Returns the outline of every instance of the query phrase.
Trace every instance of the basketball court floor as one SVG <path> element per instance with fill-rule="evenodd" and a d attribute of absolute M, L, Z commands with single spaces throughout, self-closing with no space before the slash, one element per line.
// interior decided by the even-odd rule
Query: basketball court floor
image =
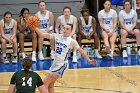
<path fill-rule="evenodd" d="M 70 62 L 72 61 L 70 58 L 69 63 L 69 68 L 65 73 L 63 77 L 57 81 L 55 86 L 56 92 L 57 93 L 140 93 L 140 57 L 139 57 L 136 55 L 132 55 L 125 59 L 124 59 L 120 56 L 115 56 L 113 60 L 109 60 L 105 57 L 104 56 L 102 60 L 97 60 L 97 64 L 96 65 L 92 65 L 88 63 L 85 59 L 81 58 L 78 61 L 78 63 L 74 63 Z M 21 63 L 19 60 L 18 64 L 14 64 L 12 63 L 6 64 L 0 63 L 0 93 L 6 93 L 9 83 L 11 77 L 14 72 L 19 70 L 22 69 Z M 52 60 L 48 59 L 42 61 L 37 60 L 39 61 L 33 63 L 33 67 L 32 69 L 38 73 L 41 77 L 42 79 L 47 75 L 49 71 L 48 70 L 52 63 Z"/>

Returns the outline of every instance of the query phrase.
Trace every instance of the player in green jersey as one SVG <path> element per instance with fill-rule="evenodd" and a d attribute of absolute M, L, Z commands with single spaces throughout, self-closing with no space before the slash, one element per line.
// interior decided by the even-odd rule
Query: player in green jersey
<path fill-rule="evenodd" d="M 35 72 L 31 71 L 30 69 L 32 66 L 32 61 L 29 57 L 25 57 L 27 58 L 24 58 L 22 63 L 23 69 L 23 70 L 18 71 L 14 73 L 11 79 L 8 91 L 7 93 L 35 93 L 36 86 L 37 86 L 40 92 L 41 93 L 47 93 L 46 90 L 46 89 L 43 84 L 41 77 Z"/>

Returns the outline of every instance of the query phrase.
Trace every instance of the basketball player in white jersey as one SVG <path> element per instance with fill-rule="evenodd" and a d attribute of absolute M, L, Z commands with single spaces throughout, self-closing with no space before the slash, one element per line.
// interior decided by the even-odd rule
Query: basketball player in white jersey
<path fill-rule="evenodd" d="M 94 38 L 95 48 L 95 57 L 99 58 L 100 59 L 103 57 L 99 54 L 98 50 L 99 42 L 98 43 L 99 39 L 97 35 L 96 28 L 96 22 L 95 18 L 89 15 L 89 10 L 87 8 L 83 8 L 81 12 L 82 16 L 82 17 L 79 18 L 78 23 L 78 32 L 79 30 L 78 38 L 78 42 L 81 47 L 81 40 L 84 39 L 89 39 L 89 40 Z"/>
<path fill-rule="evenodd" d="M 63 15 L 62 15 L 57 18 L 56 25 L 56 33 L 59 34 L 57 33 L 62 34 L 64 30 L 64 25 L 68 24 L 72 24 L 73 26 L 72 32 L 71 32 L 70 36 L 74 39 L 76 40 L 76 32 L 77 18 L 75 16 L 71 15 L 71 8 L 67 6 L 63 8 Z M 73 61 L 71 62 L 77 62 L 76 51 L 77 50 L 73 50 Z"/>
<path fill-rule="evenodd" d="M 9 63 L 8 59 L 7 61 L 6 50 L 6 44 L 8 43 L 13 45 L 13 58 L 12 62 L 15 63 L 17 63 L 17 40 L 16 36 L 17 26 L 17 22 L 13 19 L 12 18 L 12 13 L 8 11 L 4 13 L 4 17 L 0 22 L 0 29 L 2 38 L 1 39 L 1 44 L 2 42 L 1 46 L 2 50 L 1 48 L 2 52 L 2 54 L 4 61 L 4 63 Z"/>
<path fill-rule="evenodd" d="M 122 50 L 122 55 L 125 59 L 126 58 L 128 57 L 126 49 L 126 37 L 130 34 L 135 35 L 136 37 L 136 41 L 138 49 L 138 54 L 140 57 L 140 32 L 138 28 L 137 27 L 137 15 L 136 11 L 132 9 L 132 4 L 130 0 L 126 0 L 124 3 L 124 9 L 119 12 L 119 19 L 121 27 L 122 28 L 120 32 L 121 36 L 121 42 L 122 48 L 123 52 Z"/>
<path fill-rule="evenodd" d="M 115 10 L 111 9 L 111 2 L 110 0 L 106 0 L 104 4 L 104 9 L 100 11 L 99 11 L 98 15 L 98 19 L 102 30 L 101 33 L 106 49 L 108 53 L 107 56 L 108 56 L 112 59 L 113 59 L 113 55 L 115 46 L 115 41 L 117 36 L 117 32 L 116 28 L 117 24 L 117 14 Z"/>
<path fill-rule="evenodd" d="M 44 81 L 44 85 L 45 85 L 48 91 L 48 93 L 55 93 L 54 88 L 54 84 L 57 80 L 58 78 L 62 78 L 63 74 L 68 67 L 68 58 L 67 60 L 68 55 L 71 50 L 71 49 L 75 49 L 79 51 L 83 56 L 83 57 L 87 59 L 87 60 L 90 64 L 94 64 L 97 62 L 93 59 L 94 60 L 90 60 L 86 53 L 78 44 L 76 40 L 72 39 L 70 35 L 71 35 L 72 26 L 68 24 L 69 25 L 65 25 L 64 28 L 63 34 L 55 34 L 43 33 L 39 30 L 41 29 L 36 28 L 35 31 L 41 36 L 45 38 L 52 39 L 50 38 L 54 38 L 55 40 L 55 54 L 54 61 L 51 67 L 50 66 L 50 70 L 51 72 L 47 75 L 49 76 L 45 77 Z"/>
<path fill-rule="evenodd" d="M 40 23 L 39 27 L 40 31 L 44 32 L 44 33 L 48 32 L 52 32 L 54 23 L 54 18 L 53 13 L 47 10 L 46 9 L 46 5 L 45 1 L 40 1 L 39 4 L 40 11 L 39 11 L 34 15 L 36 16 L 40 19 Z M 38 36 L 38 44 L 39 52 L 38 57 L 40 60 L 44 60 L 43 54 L 42 53 L 43 40 L 45 39 L 40 36 Z M 52 41 L 50 39 L 50 41 L 51 45 L 50 43 L 51 49 L 52 51 L 54 49 L 54 45 Z M 51 56 L 53 56 L 52 54 Z"/>
<path fill-rule="evenodd" d="M 30 29 L 29 28 L 26 22 L 26 21 L 30 15 L 29 9 L 27 8 L 23 8 L 20 13 L 20 15 L 18 19 L 17 20 L 18 31 L 19 30 L 18 32 L 19 44 L 21 52 L 21 53 L 23 60 L 26 56 L 25 52 L 24 51 L 24 37 L 27 37 L 32 39 L 32 61 L 36 61 L 36 55 L 37 41 L 37 36 L 35 32 L 36 31 L 34 31 Z"/>

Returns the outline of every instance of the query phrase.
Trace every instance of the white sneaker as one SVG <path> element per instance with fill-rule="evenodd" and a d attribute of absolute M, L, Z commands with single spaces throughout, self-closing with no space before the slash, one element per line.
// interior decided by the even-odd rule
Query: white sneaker
<path fill-rule="evenodd" d="M 100 52 L 95 52 L 95 57 L 99 58 L 97 59 L 102 59 L 102 56 L 98 53 Z"/>
<path fill-rule="evenodd" d="M 140 56 L 140 48 L 138 51 L 138 56 Z"/>
<path fill-rule="evenodd" d="M 23 60 L 26 56 L 26 55 L 23 51 L 22 56 Z"/>
<path fill-rule="evenodd" d="M 125 51 L 124 49 L 122 54 L 123 58 L 128 58 L 128 56 L 126 50 Z"/>
<path fill-rule="evenodd" d="M 36 53 L 32 53 L 32 61 L 36 61 Z"/>
<path fill-rule="evenodd" d="M 44 58 L 42 53 L 41 51 L 38 55 L 39 60 L 44 60 Z"/>
<path fill-rule="evenodd" d="M 73 56 L 73 60 L 72 61 L 73 63 L 77 63 L 78 61 L 77 60 L 77 56 Z"/>
<path fill-rule="evenodd" d="M 114 54 L 110 53 L 106 55 L 108 56 L 107 57 L 112 60 L 113 60 L 113 55 Z"/>
<path fill-rule="evenodd" d="M 4 57 L 3 59 L 3 63 L 7 64 L 8 63 L 10 62 L 8 61 L 7 57 Z"/>
<path fill-rule="evenodd" d="M 17 61 L 17 56 L 13 56 L 12 64 L 13 63 L 17 63 L 18 59 Z"/>

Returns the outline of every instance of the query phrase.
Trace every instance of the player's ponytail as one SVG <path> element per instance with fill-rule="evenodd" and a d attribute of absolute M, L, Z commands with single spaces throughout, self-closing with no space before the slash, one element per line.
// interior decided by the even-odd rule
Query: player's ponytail
<path fill-rule="evenodd" d="M 31 58 L 27 57 L 23 59 L 22 65 L 25 72 L 25 81 L 27 81 L 30 77 L 30 72 L 29 71 L 32 66 L 32 62 Z"/>

